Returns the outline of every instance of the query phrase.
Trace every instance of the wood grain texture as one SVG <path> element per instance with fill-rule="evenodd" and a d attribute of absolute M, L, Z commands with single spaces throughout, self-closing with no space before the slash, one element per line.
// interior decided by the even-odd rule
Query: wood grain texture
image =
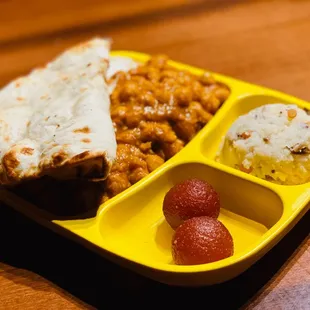
<path fill-rule="evenodd" d="M 292 257 L 285 265 L 277 277 L 268 283 L 251 304 L 246 308 L 259 310 L 268 309 L 272 305 L 273 309 L 310 309 L 310 264 L 309 266 L 310 258 L 310 239 L 308 237 Z"/>
<path fill-rule="evenodd" d="M 76 28 L 80 29 L 93 24 L 113 21 L 128 17 L 151 12 L 158 10 L 160 11 L 188 4 L 192 2 L 199 2 L 199 0 L 166 0 L 146 1 L 140 0 L 132 1 L 129 6 L 127 0 L 119 0 L 115 1 L 103 0 L 57 0 L 49 1 L 47 6 L 45 1 L 32 0 L 28 0 L 27 4 L 22 0 L 2 1 L 0 3 L 0 41 L 14 41 L 25 37 L 29 38 L 34 36 L 43 35 L 72 28 Z"/>
<path fill-rule="evenodd" d="M 111 37 L 114 41 L 113 49 L 128 49 L 151 53 L 165 53 L 174 59 L 249 81 L 277 89 L 302 98 L 309 101 L 308 80 L 310 69 L 310 42 L 307 38 L 310 31 L 310 1 L 248 1 L 237 4 L 233 1 L 219 2 L 218 6 L 209 7 L 209 3 L 199 3 L 176 13 L 148 15 L 146 19 L 142 18 L 110 26 L 104 23 L 93 28 L 75 32 L 63 33 L 45 38 L 38 38 L 30 39 L 20 45 L 0 44 L 0 81 L 2 85 L 18 75 L 26 73 L 33 67 L 44 63 L 69 46 L 96 35 L 107 36 Z"/>
<path fill-rule="evenodd" d="M 1 309 L 47 309 L 47 304 L 49 309 L 67 309 L 71 310 L 80 309 L 92 309 L 92 307 L 85 304 L 59 288 L 52 283 L 43 278 L 38 275 L 26 270 L 15 268 L 6 264 L 0 263 L 0 301 Z"/>
<path fill-rule="evenodd" d="M 87 1 L 76 0 L 43 2 L 36 0 L 23 1 L 19 0 L 0 1 L 0 85 L 48 61 L 64 49 L 80 41 L 99 35 L 113 37 L 113 49 L 125 49 L 151 53 L 164 53 L 176 60 L 277 89 L 310 101 L 309 81 L 310 77 L 310 1 L 305 0 L 243 1 L 226 0 L 220 1 L 187 0 L 133 1 L 120 0 L 108 1 L 91 0 Z M 115 298 L 114 293 L 122 294 L 129 305 L 156 303 L 163 304 L 162 298 L 166 298 L 177 306 L 182 295 L 181 305 L 186 300 L 203 302 L 207 301 L 216 309 L 310 309 L 310 268 L 309 212 L 283 240 L 261 260 L 238 278 L 218 286 L 193 290 L 169 287 L 141 277 L 106 261 L 77 245 L 50 232 L 13 211 L 9 207 L 2 205 L 0 211 L 0 309 L 83 309 L 104 308 L 109 301 L 116 303 L 123 298 Z M 158 297 L 154 300 L 154 291 Z"/>

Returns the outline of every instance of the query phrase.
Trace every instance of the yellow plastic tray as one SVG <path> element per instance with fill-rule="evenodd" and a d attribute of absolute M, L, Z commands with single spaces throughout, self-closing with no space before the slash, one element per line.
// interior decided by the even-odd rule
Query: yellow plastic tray
<path fill-rule="evenodd" d="M 213 118 L 184 149 L 152 173 L 125 191 L 100 206 L 96 217 L 83 220 L 51 221 L 44 220 L 33 206 L 10 192 L 2 190 L 0 196 L 3 201 L 41 223 L 84 244 L 107 258 L 150 278 L 164 283 L 190 286 L 209 285 L 226 281 L 243 272 L 275 245 L 309 209 L 310 188 L 309 183 L 297 186 L 286 186 L 270 183 L 216 162 L 214 158 L 222 137 L 236 118 L 256 107 L 269 103 L 293 103 L 310 109 L 309 103 L 288 95 L 221 75 L 213 73 L 215 78 L 229 86 L 232 94 Z M 179 266 L 173 264 L 171 254 L 171 240 L 173 232 L 164 219 L 162 212 L 162 202 L 165 194 L 175 183 L 190 177 L 198 177 L 209 181 L 220 194 L 222 207 L 219 218 L 232 234 L 235 245 L 235 253 L 232 257 L 213 263 L 191 266 Z M 128 56 L 139 62 L 145 62 L 150 56 L 141 53 L 125 51 L 115 51 L 111 55 Z M 171 61 L 172 66 L 190 71 L 195 74 L 201 74 L 204 70 Z"/>

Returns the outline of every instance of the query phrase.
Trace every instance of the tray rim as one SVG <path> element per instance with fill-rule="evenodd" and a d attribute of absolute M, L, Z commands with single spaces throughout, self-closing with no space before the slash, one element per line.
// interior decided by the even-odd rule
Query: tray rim
<path fill-rule="evenodd" d="M 279 196 L 283 203 L 283 212 L 282 216 L 276 224 L 268 230 L 264 236 L 262 241 L 250 251 L 244 253 L 236 259 L 235 256 L 228 258 L 218 262 L 193 266 L 180 266 L 167 265 L 171 268 L 158 268 L 158 265 L 147 265 L 137 260 L 128 259 L 127 257 L 122 257 L 138 264 L 170 272 L 182 272 L 186 273 L 201 272 L 211 270 L 205 266 L 214 266 L 214 269 L 224 268 L 244 260 L 254 255 L 265 247 L 275 238 L 284 232 L 284 231 L 306 207 L 306 200 L 310 199 L 310 192 L 307 196 L 301 203 L 299 207 L 292 211 L 288 217 L 285 211 L 285 202 L 281 193 L 278 191 L 280 186 L 275 186 L 269 182 L 251 177 L 222 165 L 214 162 L 214 164 L 211 160 L 206 163 L 214 168 L 247 180 L 248 181 L 267 188 Z M 229 107 L 224 103 L 228 111 L 235 103 L 236 99 L 250 95 L 265 95 L 277 97 L 288 101 L 292 101 L 301 106 L 307 106 L 307 102 L 294 96 L 260 85 L 251 83 L 209 70 L 193 66 L 170 59 L 169 63 L 174 66 L 181 69 L 189 69 L 195 73 L 200 74 L 207 71 L 213 75 L 217 81 L 224 83 L 230 87 L 232 92 L 232 98 Z M 128 57 L 134 60 L 142 63 L 148 60 L 152 55 L 130 50 L 114 50 L 109 54 L 112 56 Z M 121 194 L 116 200 L 112 199 L 108 205 L 104 206 L 105 210 L 111 207 L 128 194 L 131 195 L 136 191 L 137 187 L 136 188 Z M 239 95 L 235 94 L 236 91 L 244 87 L 248 88 L 247 92 L 241 91 Z M 300 190 L 304 191 L 306 184 L 297 186 Z M 169 165 L 165 165 L 165 168 L 161 169 L 163 171 L 169 169 Z M 173 166 L 177 157 L 178 153 L 171 163 Z M 155 178 L 161 174 L 158 173 L 151 178 Z M 143 187 L 143 184 L 139 183 L 139 188 Z M 149 177 L 145 182 L 151 182 Z M 291 189 L 295 186 L 289 186 Z"/>
<path fill-rule="evenodd" d="M 245 252 L 237 257 L 234 256 L 217 262 L 206 264 L 191 266 L 177 266 L 165 264 L 160 264 L 161 268 L 158 268 L 159 264 L 149 264 L 147 265 L 139 260 L 128 259 L 127 257 L 121 256 L 123 258 L 141 265 L 169 272 L 184 273 L 203 272 L 227 267 L 245 260 L 256 254 L 264 248 L 275 238 L 284 232 L 284 231 L 305 208 L 307 205 L 305 200 L 301 202 L 302 205 L 291 212 L 289 216 L 283 211 L 283 215 L 275 225 L 269 229 L 264 236 L 262 241 L 250 250 Z M 183 63 L 172 60 L 170 60 L 169 63 L 178 68 L 194 71 L 198 74 L 208 71 L 215 77 L 215 79 L 230 86 L 234 83 L 234 88 L 242 88 L 246 86 L 249 90 L 248 92 L 240 92 L 243 94 L 237 97 L 243 96 L 250 95 L 268 95 L 278 97 L 288 101 L 293 100 L 297 104 L 303 106 L 307 106 L 307 103 L 303 100 L 293 96 L 271 89 L 259 85 L 253 84 L 205 69 L 196 67 Z M 111 56 L 119 56 L 128 57 L 140 62 L 144 62 L 151 57 L 149 54 L 134 51 L 122 50 L 111 51 Z M 254 179 L 237 171 L 233 171 L 234 176 L 243 178 L 252 183 L 254 183 L 267 188 L 279 196 L 283 203 L 283 210 L 284 209 L 284 203 L 282 195 L 274 188 L 273 184 L 259 179 L 254 180 Z M 114 205 L 120 199 L 125 196 L 128 192 L 122 193 L 112 201 L 104 208 L 108 209 Z M 209 165 L 219 170 L 232 174 L 232 169 L 229 172 L 223 164 L 221 168 L 217 163 L 212 164 L 208 162 Z M 159 173 L 153 175 L 154 179 L 161 174 Z M 173 165 L 177 157 L 178 153 L 171 163 Z M 169 165 L 165 165 L 165 169 L 169 169 Z M 310 191 L 308 195 L 306 199 L 310 199 Z M 149 177 L 145 182 L 151 182 Z M 137 187 L 129 192 L 131 194 Z M 305 185 L 300 186 L 304 190 Z M 170 266 L 170 268 L 163 268 L 164 267 Z M 235 104 L 231 101 L 231 105 Z M 143 184 L 139 186 L 143 187 Z"/>
<path fill-rule="evenodd" d="M 304 200 L 304 206 L 297 208 L 287 217 L 283 218 L 283 215 L 276 224 L 267 231 L 268 238 L 264 238 L 261 242 L 250 251 L 248 251 L 236 260 L 234 256 L 230 258 L 217 262 L 206 264 L 191 266 L 183 266 L 180 268 L 159 268 L 153 265 L 147 265 L 138 261 L 131 260 L 118 254 L 116 254 L 86 239 L 64 226 L 60 224 L 58 220 L 54 220 L 50 221 L 44 218 L 27 213 L 27 210 L 24 212 L 15 207 L 13 208 L 49 228 L 51 228 L 50 224 L 55 225 L 71 233 L 88 242 L 90 242 L 100 249 L 99 252 L 104 251 L 130 262 L 149 268 L 170 273 L 184 273 L 182 274 L 204 273 L 209 271 L 233 266 L 233 265 L 254 257 L 260 252 L 264 250 L 269 245 L 273 246 L 286 235 L 291 228 L 289 228 L 299 216 L 301 219 L 301 217 L 308 212 L 307 204 Z M 250 83 L 205 69 L 196 67 L 183 63 L 170 60 L 170 63 L 180 68 L 195 70 L 198 73 L 209 71 L 217 80 L 230 86 L 232 82 L 236 87 L 243 87 L 245 86 L 251 90 L 250 95 L 257 94 L 266 94 L 278 97 L 288 101 L 292 101 L 298 105 L 307 107 L 308 103 L 302 99 L 296 97 L 267 87 Z M 134 51 L 119 50 L 110 51 L 111 56 L 121 56 L 134 58 L 134 60 L 141 59 L 147 60 L 151 55 Z M 265 183 L 261 184 L 261 180 L 257 180 L 255 183 L 267 188 L 274 192 L 278 195 L 278 192 L 272 187 Z M 220 167 L 216 165 L 210 165 L 218 170 L 231 174 L 231 171 L 227 171 L 224 167 Z M 3 202 L 3 196 L 6 190 L 1 189 L 0 201 L 1 199 Z M 249 179 L 243 174 L 242 178 L 253 183 L 253 179 Z M 9 193 L 18 197 L 17 198 L 24 200 L 11 192 Z M 280 239 L 277 242 L 272 242 L 276 238 Z M 237 172 L 233 174 L 240 177 Z M 260 258 L 258 257 L 253 263 Z M 110 205 L 114 205 L 114 201 Z M 210 266 L 215 267 L 210 269 Z M 76 221 L 80 220 L 72 220 Z M 49 222 L 45 223 L 41 222 Z"/>

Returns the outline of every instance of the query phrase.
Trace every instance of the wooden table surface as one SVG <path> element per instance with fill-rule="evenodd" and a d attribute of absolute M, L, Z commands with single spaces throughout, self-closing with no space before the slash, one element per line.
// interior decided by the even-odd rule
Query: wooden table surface
<path fill-rule="evenodd" d="M 97 35 L 110 37 L 114 40 L 113 49 L 127 49 L 150 53 L 166 53 L 173 59 L 277 89 L 310 101 L 310 1 L 305 0 L 259 1 L 227 1 L 179 0 L 136 1 L 118 0 L 111 1 L 93 0 L 54 0 L 49 2 L 34 0 L 0 0 L 0 85 L 5 85 L 10 79 L 27 72 L 35 66 L 41 65 L 70 45 Z M 85 309 L 102 308 L 111 301 L 116 305 L 120 299 L 137 306 L 142 301 L 146 307 L 151 303 L 164 304 L 163 299 L 172 301 L 175 306 L 186 300 L 204 302 L 212 309 L 310 309 L 310 268 L 309 211 L 285 238 L 262 259 L 239 277 L 226 283 L 208 288 L 190 289 L 169 287 L 146 279 L 106 261 L 94 254 L 23 217 L 6 205 L 0 205 L 0 309 Z M 38 235 L 44 242 L 38 241 Z"/>

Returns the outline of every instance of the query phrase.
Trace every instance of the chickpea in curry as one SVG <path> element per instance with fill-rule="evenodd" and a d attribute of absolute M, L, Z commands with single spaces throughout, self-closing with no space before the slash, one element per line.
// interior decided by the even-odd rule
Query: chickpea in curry
<path fill-rule="evenodd" d="M 118 72 L 109 79 L 108 83 L 116 83 L 115 87 L 111 95 L 111 115 L 116 134 L 117 146 L 117 157 L 105 182 L 104 201 L 120 193 L 156 169 L 182 149 L 210 120 L 231 93 L 227 86 L 217 82 L 209 72 L 198 76 L 184 70 L 177 69 L 170 65 L 167 56 L 157 55 L 150 58 L 148 62 L 137 67 L 127 72 Z"/>

